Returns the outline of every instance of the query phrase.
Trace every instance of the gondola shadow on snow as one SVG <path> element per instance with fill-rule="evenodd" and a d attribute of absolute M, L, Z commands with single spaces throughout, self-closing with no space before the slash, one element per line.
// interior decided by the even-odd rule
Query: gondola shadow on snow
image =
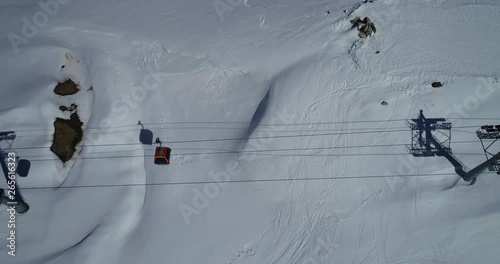
<path fill-rule="evenodd" d="M 148 145 L 152 145 L 153 143 L 153 132 L 150 130 L 149 129 L 145 129 L 143 124 L 139 121 L 138 120 L 138 124 L 139 126 L 140 124 L 141 128 L 139 136 L 139 142 L 140 140 L 141 144 Z"/>

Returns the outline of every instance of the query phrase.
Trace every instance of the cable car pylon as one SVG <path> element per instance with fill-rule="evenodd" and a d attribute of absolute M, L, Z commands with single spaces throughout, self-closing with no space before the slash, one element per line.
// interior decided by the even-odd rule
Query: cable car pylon
<path fill-rule="evenodd" d="M 480 172 L 487 168 L 490 171 L 495 171 L 500 175 L 500 152 L 493 154 L 490 149 L 492 149 L 499 140 L 500 138 L 500 125 L 492 126 L 494 125 L 485 125 L 480 128 L 476 133 L 477 137 L 479 138 L 485 154 L 486 160 L 485 162 L 470 171 L 464 178 L 464 180 L 469 181 L 474 180 Z"/>
<path fill-rule="evenodd" d="M 421 109 L 418 118 L 407 121 L 408 125 L 412 131 L 411 144 L 407 146 L 408 152 L 416 157 L 421 157 L 444 156 L 454 167 L 457 174 L 462 177 L 464 181 L 471 182 L 471 186 L 475 183 L 479 174 L 487 168 L 491 171 L 497 170 L 500 175 L 500 153 L 493 155 L 488 150 L 492 145 L 500 139 L 500 126 L 496 126 L 495 130 L 484 131 L 485 125 L 477 133 L 483 146 L 487 160 L 469 171 L 465 167 L 452 153 L 451 144 L 451 134 L 452 124 L 443 118 L 426 118 Z M 440 141 L 434 136 L 433 132 L 439 132 L 445 139 Z M 494 140 L 486 148 L 482 139 L 489 139 Z M 487 126 L 488 130 L 491 127 Z"/>

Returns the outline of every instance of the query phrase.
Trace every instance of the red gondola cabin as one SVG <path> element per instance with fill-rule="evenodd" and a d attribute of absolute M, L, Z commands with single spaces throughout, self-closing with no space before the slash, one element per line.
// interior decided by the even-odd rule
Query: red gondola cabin
<path fill-rule="evenodd" d="M 164 165 L 168 165 L 170 162 L 170 157 L 171 149 L 168 147 L 156 147 L 154 162 L 154 164 Z"/>

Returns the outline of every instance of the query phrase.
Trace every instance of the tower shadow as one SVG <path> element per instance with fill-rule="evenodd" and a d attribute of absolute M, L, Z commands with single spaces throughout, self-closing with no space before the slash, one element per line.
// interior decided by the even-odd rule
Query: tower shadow
<path fill-rule="evenodd" d="M 451 131 L 452 125 L 443 118 L 426 118 L 423 113 L 423 110 L 420 110 L 420 113 L 417 119 L 413 119 L 408 124 L 412 131 L 412 143 L 409 147 L 410 154 L 416 157 L 424 157 L 443 156 L 453 165 L 457 174 L 462 178 L 467 174 L 464 164 L 454 156 L 450 145 L 451 139 Z M 439 132 L 444 138 L 444 140 L 438 140 L 433 134 L 433 132 Z"/>

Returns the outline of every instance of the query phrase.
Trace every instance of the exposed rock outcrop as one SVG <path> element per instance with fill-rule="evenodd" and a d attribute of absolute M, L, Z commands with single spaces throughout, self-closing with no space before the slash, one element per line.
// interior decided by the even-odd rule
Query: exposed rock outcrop
<path fill-rule="evenodd" d="M 366 38 L 372 34 L 372 33 L 376 33 L 376 28 L 372 21 L 369 19 L 371 18 L 365 17 L 362 21 L 360 17 L 357 17 L 349 21 L 351 22 L 353 28 L 357 28 L 358 30 L 358 36 L 361 38 Z"/>
<path fill-rule="evenodd" d="M 54 92 L 55 94 L 63 96 L 76 94 L 79 90 L 78 86 L 70 79 L 67 79 L 66 81 L 62 83 L 58 83 L 54 90 Z"/>
<path fill-rule="evenodd" d="M 54 122 L 54 126 L 55 130 L 53 139 L 53 143 L 50 149 L 53 153 L 57 155 L 61 161 L 65 162 L 71 159 L 76 150 L 76 145 L 80 143 L 83 137 L 82 125 L 83 125 L 77 113 L 72 113 L 69 119 L 56 118 Z"/>

